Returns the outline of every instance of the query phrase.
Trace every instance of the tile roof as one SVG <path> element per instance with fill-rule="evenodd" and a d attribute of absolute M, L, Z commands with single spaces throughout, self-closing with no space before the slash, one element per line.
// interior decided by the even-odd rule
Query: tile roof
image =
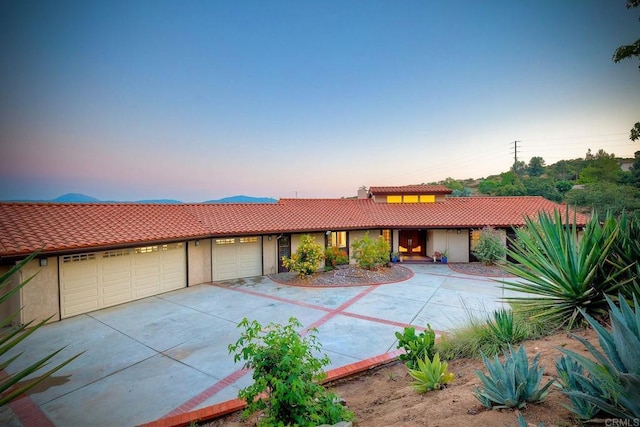
<path fill-rule="evenodd" d="M 384 195 L 391 194 L 393 195 L 398 194 L 451 194 L 452 190 L 443 185 L 410 185 L 406 186 L 373 186 L 369 188 L 369 193 L 374 194 Z"/>
<path fill-rule="evenodd" d="M 207 228 L 194 217 L 186 213 L 183 205 L 135 204 L 68 204 L 46 203 L 0 203 L 0 256 L 15 255 L 29 253 L 42 247 L 44 251 L 59 251 L 133 244 L 139 242 L 167 241 L 175 239 L 193 238 L 209 234 Z"/>
<path fill-rule="evenodd" d="M 550 212 L 559 208 L 564 215 L 563 207 L 541 197 L 472 197 L 448 198 L 442 202 L 423 204 L 392 204 L 376 203 L 370 199 L 282 199 L 276 204 L 104 204 L 0 203 L 0 257 L 24 255 L 43 247 L 45 252 L 75 251 L 177 240 L 197 239 L 212 236 L 261 234 L 271 233 L 378 228 L 471 228 L 489 225 L 504 227 L 522 225 L 526 216 L 536 216 L 539 210 Z M 578 215 L 578 222 L 581 226 L 588 219 L 583 215 Z"/>

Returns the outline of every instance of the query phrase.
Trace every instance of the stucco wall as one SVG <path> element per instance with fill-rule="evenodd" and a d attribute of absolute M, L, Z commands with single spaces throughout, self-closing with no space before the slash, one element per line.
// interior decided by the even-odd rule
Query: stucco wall
<path fill-rule="evenodd" d="M 16 302 L 12 305 L 12 301 L 10 300 L 4 302 L 0 304 L 0 319 L 5 319 L 11 315 L 15 310 L 14 306 L 18 306 L 17 301 L 20 296 L 15 297 Z M 0 275 L 6 274 L 11 268 L 11 266 L 0 266 Z M 3 294 L 11 289 L 7 287 L 2 290 Z M 9 279 L 9 283 L 14 282 L 13 278 Z"/>
<path fill-rule="evenodd" d="M 209 282 L 212 280 L 211 259 L 212 255 L 211 244 L 211 239 L 200 239 L 197 247 L 194 241 L 187 242 L 188 258 L 188 286 Z"/>
<path fill-rule="evenodd" d="M 262 236 L 263 250 L 263 274 L 266 275 L 273 274 L 277 273 L 278 264 L 277 255 L 277 235 L 270 236 Z M 271 237 L 271 240 L 268 239 Z"/>
<path fill-rule="evenodd" d="M 19 273 L 19 280 L 23 281 L 35 274 L 35 277 L 25 286 L 20 291 L 19 303 L 23 308 L 19 317 L 21 325 L 32 320 L 39 321 L 53 315 L 49 322 L 60 321 L 59 301 L 58 268 L 58 257 L 50 257 L 46 259 L 48 266 L 40 267 L 39 260 L 31 260 Z"/>

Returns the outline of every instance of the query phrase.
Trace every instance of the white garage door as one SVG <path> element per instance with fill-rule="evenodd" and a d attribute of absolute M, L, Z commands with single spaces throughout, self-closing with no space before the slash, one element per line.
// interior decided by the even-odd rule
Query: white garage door
<path fill-rule="evenodd" d="M 166 244 L 110 251 L 62 256 L 60 260 L 60 277 L 61 317 L 64 318 L 181 288 L 186 287 L 186 257 L 183 243 Z"/>
<path fill-rule="evenodd" d="M 249 237 L 214 239 L 212 251 L 213 261 L 213 280 L 223 280 L 262 275 L 262 241 L 261 237 Z"/>

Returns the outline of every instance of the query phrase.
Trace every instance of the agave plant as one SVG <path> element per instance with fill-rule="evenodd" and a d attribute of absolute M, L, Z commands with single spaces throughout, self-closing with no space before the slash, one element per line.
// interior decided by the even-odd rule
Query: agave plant
<path fill-rule="evenodd" d="M 410 376 L 414 379 L 413 388 L 419 393 L 424 393 L 428 391 L 441 389 L 445 385 L 451 382 L 454 378 L 454 374 L 449 372 L 448 371 L 448 362 L 441 362 L 439 353 L 436 353 L 431 361 L 427 355 L 423 360 L 417 360 L 418 368 L 416 369 L 409 369 Z"/>
<path fill-rule="evenodd" d="M 516 238 L 513 242 L 513 247 L 508 252 L 515 263 L 509 261 L 503 269 L 525 280 L 516 282 L 508 280 L 501 281 L 506 289 L 525 293 L 530 295 L 506 297 L 505 301 L 517 304 L 522 310 L 536 312 L 536 316 L 555 321 L 570 328 L 582 320 L 581 311 L 594 316 L 600 316 L 606 313 L 607 306 L 605 296 L 614 294 L 631 280 L 624 276 L 631 265 L 618 265 L 610 270 L 607 276 L 603 277 L 601 266 L 607 262 L 609 254 L 619 232 L 619 228 L 614 218 L 609 214 L 601 226 L 597 215 L 592 216 L 579 238 L 575 220 L 564 225 L 559 211 L 555 211 L 553 216 L 547 213 L 541 212 L 537 221 L 526 219 L 526 231 L 516 230 Z"/>
<path fill-rule="evenodd" d="M 634 295 L 640 295 L 640 218 L 634 216 L 630 216 L 623 212 L 618 221 L 619 232 L 617 238 L 612 246 L 611 253 L 607 261 L 602 267 L 602 274 L 606 277 L 612 271 L 619 270 L 629 265 L 630 267 L 621 278 L 627 284 L 620 288 L 620 292 L 628 301 L 632 301 Z"/>
<path fill-rule="evenodd" d="M 582 390 L 574 389 L 563 392 L 571 398 L 579 398 L 592 403 L 600 410 L 614 417 L 630 420 L 640 419 L 640 309 L 636 295 L 632 296 L 635 309 L 632 308 L 620 294 L 619 298 L 620 308 L 608 297 L 607 302 L 610 308 L 609 313 L 611 321 L 611 331 L 607 330 L 588 314 L 582 313 L 591 326 L 596 330 L 602 352 L 581 336 L 573 335 L 577 339 L 584 344 L 595 360 L 588 358 L 583 355 L 567 349 L 560 350 L 584 367 L 589 376 L 577 375 L 583 384 L 595 384 L 599 387 L 594 391 L 588 388 Z"/>
<path fill-rule="evenodd" d="M 475 372 L 483 385 L 474 391 L 475 396 L 483 406 L 490 408 L 523 408 L 528 403 L 536 403 L 542 401 L 548 393 L 548 389 L 554 381 L 550 380 L 541 388 L 539 387 L 542 379 L 543 368 L 538 366 L 540 354 L 536 354 L 530 368 L 525 346 L 520 346 L 515 352 L 511 345 L 504 355 L 504 364 L 500 361 L 497 354 L 492 361 L 482 354 L 484 366 L 487 370 L 488 375 L 479 370 Z"/>
<path fill-rule="evenodd" d="M 585 376 L 584 368 L 581 364 L 565 355 L 556 360 L 556 369 L 558 376 L 558 385 L 563 392 L 575 391 L 582 392 L 592 396 L 601 396 L 605 393 L 598 381 Z M 592 420 L 600 411 L 596 404 L 577 395 L 569 395 L 570 405 L 563 404 L 563 406 L 575 414 L 580 420 Z"/>
<path fill-rule="evenodd" d="M 489 318 L 486 322 L 487 326 L 495 338 L 503 344 L 514 344 L 523 340 L 526 338 L 526 332 L 519 323 L 515 321 L 513 312 L 503 308 L 499 310 L 494 310 L 493 314 L 494 320 L 492 322 Z"/>
<path fill-rule="evenodd" d="M 18 372 L 7 376 L 0 380 L 0 406 L 4 406 L 41 382 L 82 354 L 78 354 L 70 358 L 19 386 L 19 382 L 36 373 L 49 365 L 51 359 L 67 347 L 63 347 L 39 360 Z M 0 337 L 0 358 L 46 323 L 52 317 L 48 317 L 31 327 L 33 321 L 13 329 Z M 12 289 L 10 278 L 32 259 L 37 256 L 38 251 L 26 258 L 0 277 L 0 291 L 4 292 L 0 296 L 0 304 L 2 304 L 32 280 L 34 276 L 28 278 Z M 21 352 L 0 363 L 0 371 L 3 371 L 22 356 Z M 19 310 L 0 322 L 0 329 L 10 326 L 19 313 Z"/>

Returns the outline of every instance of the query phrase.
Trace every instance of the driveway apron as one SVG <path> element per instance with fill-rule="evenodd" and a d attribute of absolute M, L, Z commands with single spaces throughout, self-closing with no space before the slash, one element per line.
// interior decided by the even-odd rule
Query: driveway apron
<path fill-rule="evenodd" d="M 440 334 L 462 324 L 469 315 L 484 316 L 503 305 L 499 300 L 503 295 L 499 283 L 489 278 L 459 274 L 442 264 L 406 265 L 414 274 L 406 281 L 391 284 L 324 288 L 295 287 L 279 284 L 264 276 L 198 285 L 67 319 L 43 327 L 3 357 L 4 361 L 19 352 L 25 352 L 7 370 L 14 373 L 60 347 L 67 346 L 52 363 L 83 351 L 81 356 L 46 380 L 29 394 L 0 411 L 0 425 L 109 426 L 134 426 L 202 408 L 236 398 L 239 390 L 252 382 L 251 375 L 228 353 L 227 346 L 237 340 L 241 331 L 235 326 L 245 317 L 262 323 L 285 323 L 294 316 L 307 328 L 317 328 L 319 341 L 332 362 L 327 370 L 347 365 L 396 350 L 395 333 L 410 325 L 422 329 L 428 324 Z"/>

